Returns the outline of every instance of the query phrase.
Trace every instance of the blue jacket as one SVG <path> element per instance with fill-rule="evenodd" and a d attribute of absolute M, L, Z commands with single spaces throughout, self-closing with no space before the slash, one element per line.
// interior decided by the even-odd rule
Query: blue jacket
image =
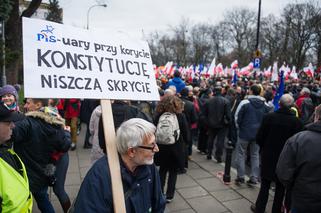
<path fill-rule="evenodd" d="M 169 88 L 169 86 L 175 86 L 176 88 L 176 92 L 179 93 L 180 93 L 183 88 L 185 88 L 185 86 L 186 86 L 184 82 L 181 78 L 177 77 L 175 77 L 169 81 L 166 88 Z"/>
<path fill-rule="evenodd" d="M 247 99 L 241 101 L 236 111 L 235 116 L 235 122 L 237 127 L 239 131 L 239 138 L 249 141 L 255 141 L 257 132 L 260 126 L 263 119 L 263 116 L 269 112 L 270 108 L 266 105 L 264 100 L 262 97 L 258 96 L 249 95 Z"/>
<path fill-rule="evenodd" d="M 165 206 L 165 200 L 161 190 L 158 171 L 154 165 L 146 166 L 141 166 L 137 168 L 136 176 L 133 176 L 128 170 L 120 158 L 120 166 L 125 198 L 126 210 L 127 213 L 145 213 L 149 212 L 158 213 L 164 212 Z M 97 161 L 88 172 L 80 188 L 74 207 L 74 212 L 81 213 L 90 213 L 95 212 L 114 213 L 113 206 L 111 183 L 109 167 L 106 155 L 105 156 Z"/>

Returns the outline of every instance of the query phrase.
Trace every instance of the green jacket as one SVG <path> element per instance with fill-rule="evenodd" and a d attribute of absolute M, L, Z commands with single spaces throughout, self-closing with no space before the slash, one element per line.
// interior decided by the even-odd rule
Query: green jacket
<path fill-rule="evenodd" d="M 5 213 L 25 213 L 32 212 L 32 196 L 30 192 L 29 187 L 28 179 L 25 167 L 23 163 L 18 156 L 12 149 L 9 149 L 4 152 L 0 152 L 0 208 L 0 212 Z M 12 165 L 12 164 L 16 165 L 18 169 L 18 172 Z"/>

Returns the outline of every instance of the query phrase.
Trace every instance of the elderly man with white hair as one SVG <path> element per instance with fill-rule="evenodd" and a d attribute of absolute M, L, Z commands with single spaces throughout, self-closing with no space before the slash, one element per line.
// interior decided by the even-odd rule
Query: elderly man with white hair
<path fill-rule="evenodd" d="M 134 118 L 123 122 L 117 131 L 116 142 L 117 150 L 120 157 L 120 166 L 125 198 L 126 212 L 153 212 L 157 213 L 164 212 L 165 206 L 165 199 L 161 191 L 159 175 L 157 170 L 153 162 L 155 153 L 159 151 L 158 147 L 155 141 L 155 134 L 156 127 L 151 123 L 139 118 Z M 104 156 L 96 162 L 88 172 L 80 188 L 74 207 L 74 212 L 80 213 L 97 212 L 101 212 L 110 213 L 114 212 L 111 184 L 111 180 L 107 156 Z"/>
<path fill-rule="evenodd" d="M 302 124 L 300 121 L 290 109 L 294 102 L 294 100 L 292 96 L 288 94 L 284 94 L 279 101 L 280 108 L 276 111 L 265 116 L 257 133 L 256 137 L 256 141 L 260 148 L 261 160 L 261 187 L 255 205 L 251 206 L 252 211 L 258 213 L 264 213 L 268 199 L 270 186 L 271 182 L 275 182 L 276 189 L 275 190 L 272 212 L 281 212 L 283 197 L 284 197 L 285 189 L 277 177 L 275 172 L 278 159 L 280 154 L 287 139 L 302 129 Z"/>

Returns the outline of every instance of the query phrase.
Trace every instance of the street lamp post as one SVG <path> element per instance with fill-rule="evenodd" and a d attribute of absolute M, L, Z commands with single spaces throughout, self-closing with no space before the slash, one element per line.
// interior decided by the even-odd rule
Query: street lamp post
<path fill-rule="evenodd" d="M 0 28 L 1 34 L 2 46 L 1 44 L 2 58 L 2 86 L 5 86 L 7 84 L 6 75 L 5 57 L 5 22 L 4 20 L 0 20 Z"/>
<path fill-rule="evenodd" d="M 258 50 L 259 43 L 259 39 L 260 25 L 261 10 L 261 0 L 259 0 L 258 16 L 257 24 L 257 28 L 256 43 L 256 50 Z"/>
<path fill-rule="evenodd" d="M 89 14 L 92 8 L 101 6 L 102 7 L 107 7 L 107 4 L 96 4 L 98 5 L 94 5 L 89 8 L 87 12 L 87 29 L 89 29 Z"/>
<path fill-rule="evenodd" d="M 257 23 L 257 27 L 256 42 L 254 55 L 253 59 L 254 71 L 254 80 L 256 77 L 257 71 L 260 71 L 260 68 L 262 59 L 262 55 L 260 50 L 259 49 L 259 41 L 260 27 L 261 9 L 261 0 L 259 0 L 258 15 Z"/>

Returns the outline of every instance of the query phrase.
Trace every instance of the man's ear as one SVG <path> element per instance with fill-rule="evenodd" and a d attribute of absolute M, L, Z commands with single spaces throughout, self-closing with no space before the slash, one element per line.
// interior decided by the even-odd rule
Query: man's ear
<path fill-rule="evenodd" d="M 133 158 L 135 154 L 136 150 L 135 149 L 131 147 L 132 148 L 128 148 L 127 153 L 127 155 L 131 158 Z"/>
<path fill-rule="evenodd" d="M 37 111 L 38 110 L 42 107 L 43 107 L 42 103 L 40 101 L 35 103 L 36 107 Z"/>

